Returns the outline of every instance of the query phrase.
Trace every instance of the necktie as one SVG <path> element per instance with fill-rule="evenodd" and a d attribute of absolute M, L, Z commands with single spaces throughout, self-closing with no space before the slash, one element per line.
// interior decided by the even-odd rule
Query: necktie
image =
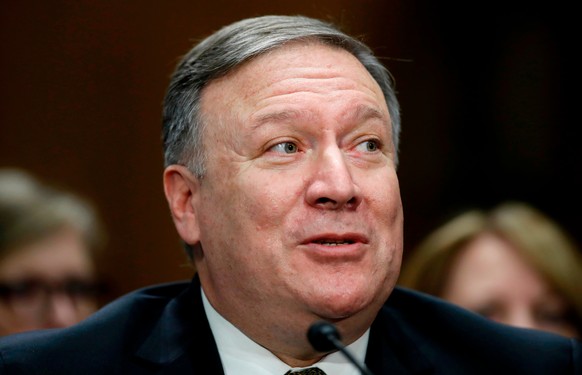
<path fill-rule="evenodd" d="M 294 372 L 290 372 L 292 371 L 290 370 L 284 375 L 290 375 L 288 374 L 295 375 L 326 375 L 326 373 L 322 370 L 316 367 L 313 367 L 309 368 Z"/>

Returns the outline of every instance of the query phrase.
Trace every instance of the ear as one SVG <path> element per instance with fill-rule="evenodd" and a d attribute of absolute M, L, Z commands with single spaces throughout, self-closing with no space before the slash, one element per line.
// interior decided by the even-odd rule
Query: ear
<path fill-rule="evenodd" d="M 190 245 L 196 245 L 200 239 L 200 230 L 195 208 L 195 203 L 199 196 L 199 181 L 186 167 L 179 165 L 170 165 L 165 170 L 163 176 L 164 189 L 165 193 L 176 229 L 183 241 Z"/>

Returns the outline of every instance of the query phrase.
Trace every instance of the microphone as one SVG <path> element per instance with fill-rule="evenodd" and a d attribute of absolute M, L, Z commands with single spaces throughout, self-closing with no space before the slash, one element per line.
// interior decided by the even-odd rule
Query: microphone
<path fill-rule="evenodd" d="M 359 362 L 347 349 L 343 344 L 339 333 L 335 325 L 324 321 L 320 321 L 312 324 L 309 328 L 307 334 L 308 339 L 314 349 L 320 352 L 327 352 L 336 349 L 340 351 L 354 366 L 360 370 L 361 374 L 366 375 L 374 375 L 367 368 L 364 363 Z"/>

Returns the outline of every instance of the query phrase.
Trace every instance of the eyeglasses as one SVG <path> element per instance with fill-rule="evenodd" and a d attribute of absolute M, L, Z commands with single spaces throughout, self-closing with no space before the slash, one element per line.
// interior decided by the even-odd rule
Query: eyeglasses
<path fill-rule="evenodd" d="M 34 279 L 28 279 L 19 281 L 5 282 L 0 282 L 0 302 L 8 306 L 18 313 L 37 313 L 47 308 L 50 302 L 50 298 L 57 296 L 65 296 L 71 301 L 73 306 L 78 307 L 85 302 L 94 301 L 104 291 L 103 284 L 77 279 L 71 279 L 63 281 L 59 283 L 47 283 L 46 281 Z"/>

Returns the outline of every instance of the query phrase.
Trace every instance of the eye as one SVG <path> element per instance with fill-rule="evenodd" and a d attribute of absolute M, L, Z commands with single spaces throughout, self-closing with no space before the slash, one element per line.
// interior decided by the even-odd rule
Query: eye
<path fill-rule="evenodd" d="M 298 151 L 298 147 L 295 143 L 289 142 L 281 142 L 271 147 L 269 150 L 275 152 L 279 153 L 292 154 L 297 152 Z"/>
<path fill-rule="evenodd" d="M 551 324 L 560 324 L 566 322 L 568 320 L 565 314 L 556 312 L 539 312 L 536 314 L 536 318 L 540 321 Z"/>
<path fill-rule="evenodd" d="M 564 305 L 565 306 L 553 306 L 550 304 L 546 305 L 548 306 L 544 305 L 539 307 L 534 310 L 534 315 L 536 320 L 547 324 L 561 325 L 562 324 L 568 324 L 571 322 L 575 321 L 575 314 L 572 309 L 570 309 Z"/>
<path fill-rule="evenodd" d="M 380 149 L 380 145 L 379 141 L 372 139 L 370 139 L 363 142 L 362 142 L 356 146 L 356 149 L 361 152 L 368 152 L 366 153 L 374 152 L 378 151 Z"/>

